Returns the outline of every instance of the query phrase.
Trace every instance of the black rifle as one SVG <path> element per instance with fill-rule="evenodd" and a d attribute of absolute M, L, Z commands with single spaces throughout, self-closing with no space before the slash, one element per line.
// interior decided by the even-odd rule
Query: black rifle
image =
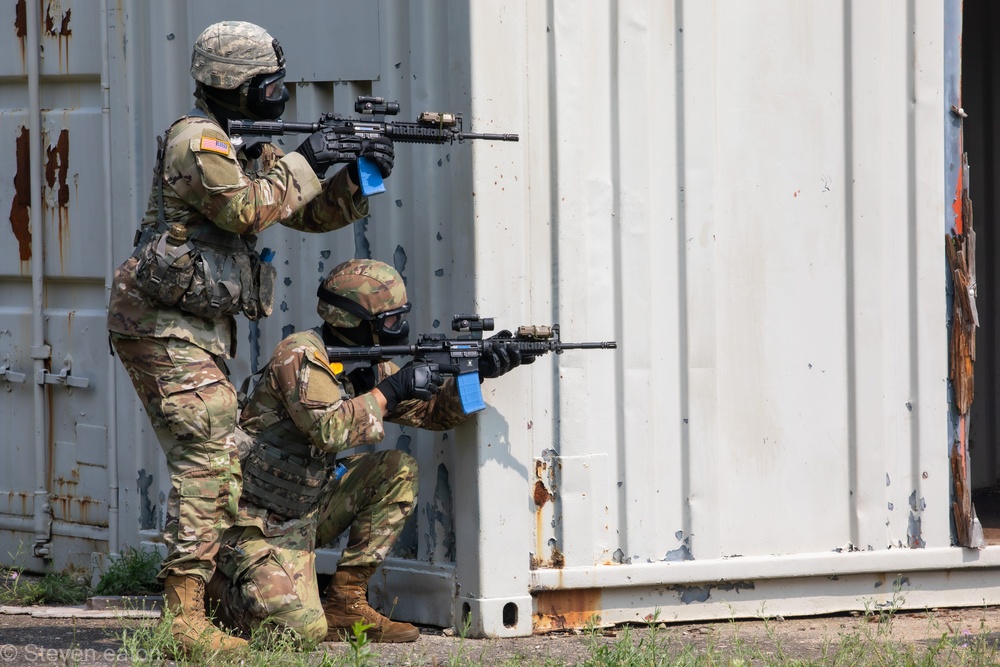
<path fill-rule="evenodd" d="M 453 317 L 452 329 L 457 332 L 468 332 L 468 336 L 449 339 L 443 334 L 420 334 L 416 344 L 362 347 L 326 347 L 329 360 L 343 363 L 347 369 L 355 362 L 370 362 L 401 356 L 413 356 L 415 360 L 436 364 L 447 374 L 455 376 L 463 410 L 468 414 L 484 408 L 478 373 L 479 357 L 490 352 L 492 346 L 516 344 L 523 358 L 540 356 L 548 352 L 559 354 L 566 350 L 579 349 L 617 349 L 616 341 L 602 342 L 564 343 L 560 340 L 559 325 L 546 326 L 528 325 L 518 327 L 512 338 L 482 339 L 482 331 L 493 331 L 494 319 L 460 314 Z"/>
<path fill-rule="evenodd" d="M 347 118 L 338 114 L 324 113 L 317 122 L 229 120 L 228 125 L 228 135 L 240 138 L 233 144 L 247 148 L 260 143 L 269 143 L 273 136 L 297 133 L 313 133 L 330 126 L 337 134 L 354 134 L 366 139 L 388 137 L 395 142 L 433 144 L 449 144 L 468 140 L 519 141 L 518 134 L 492 134 L 464 132 L 461 113 L 422 112 L 415 122 L 385 121 L 385 115 L 393 116 L 399 113 L 399 103 L 386 101 L 381 97 L 359 96 L 355 104 L 355 111 L 360 114 L 372 116 L 372 120 Z"/>

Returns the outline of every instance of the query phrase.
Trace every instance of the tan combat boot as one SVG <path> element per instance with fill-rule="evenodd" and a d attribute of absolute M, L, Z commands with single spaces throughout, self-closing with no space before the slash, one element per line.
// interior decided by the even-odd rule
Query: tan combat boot
<path fill-rule="evenodd" d="M 205 599 L 205 583 L 200 577 L 193 575 L 182 576 L 170 574 L 164 582 L 164 604 L 174 614 L 171 627 L 172 636 L 181 646 L 187 656 L 196 648 L 208 652 L 237 650 L 247 646 L 247 642 L 240 638 L 231 636 L 215 627 L 206 616 Z"/>
<path fill-rule="evenodd" d="M 326 592 L 326 600 L 323 606 L 328 629 L 325 641 L 344 641 L 353 636 L 352 627 L 357 621 L 373 625 L 367 632 L 368 639 L 373 642 L 395 643 L 417 641 L 420 632 L 415 626 L 405 623 L 392 621 L 369 606 L 367 599 L 368 580 L 374 571 L 375 567 L 345 567 L 337 570 Z"/>

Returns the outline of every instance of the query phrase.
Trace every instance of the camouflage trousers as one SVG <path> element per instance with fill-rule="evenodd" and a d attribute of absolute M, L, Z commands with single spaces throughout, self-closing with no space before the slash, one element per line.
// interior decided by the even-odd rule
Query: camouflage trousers
<path fill-rule="evenodd" d="M 212 574 L 222 535 L 235 521 L 242 481 L 234 435 L 237 419 L 237 394 L 217 360 L 202 348 L 175 338 L 131 338 L 112 334 L 112 342 L 146 410 L 165 456 L 171 481 L 164 532 L 167 553 L 160 575 L 196 575 L 208 581 Z"/>
<path fill-rule="evenodd" d="M 283 526 L 282 534 L 267 537 L 258 526 L 235 526 L 226 532 L 219 557 L 218 569 L 208 588 L 208 605 L 221 625 L 250 633 L 263 625 L 293 631 L 306 641 L 322 641 L 327 631 L 315 569 L 315 549 L 326 545 L 349 528 L 348 543 L 337 566 L 376 566 L 384 560 L 411 512 L 417 493 L 417 466 L 413 458 L 397 449 L 351 456 L 340 460 L 348 470 L 324 498 L 318 511 Z"/>

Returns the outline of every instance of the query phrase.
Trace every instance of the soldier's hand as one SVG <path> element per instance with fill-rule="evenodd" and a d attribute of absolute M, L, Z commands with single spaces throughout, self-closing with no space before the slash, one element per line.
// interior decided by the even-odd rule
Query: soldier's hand
<path fill-rule="evenodd" d="M 512 333 L 508 330 L 503 330 L 487 340 L 484 346 L 484 352 L 479 361 L 479 373 L 482 378 L 496 378 L 521 365 L 533 362 L 535 357 L 522 354 L 519 346 L 512 339 Z"/>
<path fill-rule="evenodd" d="M 386 137 L 379 137 L 364 142 L 361 152 L 361 156 L 373 160 L 378 166 L 383 179 L 388 178 L 391 173 L 394 163 L 394 146 L 392 140 Z"/>
<path fill-rule="evenodd" d="M 304 156 L 318 177 L 322 178 L 330 166 L 335 163 L 355 163 L 362 151 L 362 139 L 352 134 L 337 134 L 332 127 L 326 127 L 312 134 L 294 150 Z"/>
<path fill-rule="evenodd" d="M 392 411 L 400 402 L 412 399 L 429 400 L 439 392 L 444 380 L 439 365 L 415 360 L 407 364 L 394 374 L 384 379 L 376 387 L 385 396 L 387 403 L 387 411 Z"/>

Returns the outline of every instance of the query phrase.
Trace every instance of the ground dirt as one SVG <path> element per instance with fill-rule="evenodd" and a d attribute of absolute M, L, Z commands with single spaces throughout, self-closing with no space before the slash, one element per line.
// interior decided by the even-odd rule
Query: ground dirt
<path fill-rule="evenodd" d="M 516 661 L 570 665 L 578 664 L 591 653 L 593 642 L 617 642 L 625 635 L 626 628 L 609 629 L 594 637 L 580 631 L 511 639 L 464 639 L 447 631 L 424 627 L 416 643 L 397 645 L 373 645 L 374 652 L 383 665 L 473 665 L 496 666 Z M 155 623 L 156 620 L 63 618 L 0 614 L 0 666 L 123 664 L 118 636 L 126 624 Z M 760 646 L 767 653 L 780 651 L 785 658 L 820 659 L 843 637 L 871 631 L 878 618 L 859 615 L 840 615 L 820 617 L 683 624 L 663 624 L 656 630 L 674 646 L 723 649 L 737 641 Z M 988 636 L 993 643 L 1000 637 L 1000 608 L 967 608 L 895 613 L 886 629 L 894 642 L 920 647 L 940 640 L 944 634 L 961 640 L 964 633 Z M 348 649 L 342 644 L 323 644 L 322 650 L 341 654 Z M 640 627 L 627 629 L 634 639 L 650 630 Z"/>

